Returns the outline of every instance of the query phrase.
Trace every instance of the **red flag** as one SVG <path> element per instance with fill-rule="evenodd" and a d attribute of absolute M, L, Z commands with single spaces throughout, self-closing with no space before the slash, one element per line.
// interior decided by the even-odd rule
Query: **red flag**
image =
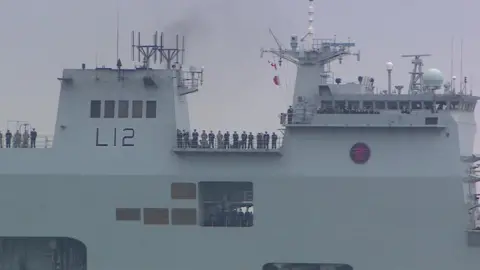
<path fill-rule="evenodd" d="M 280 85 L 280 81 L 279 76 L 274 76 L 273 79 L 274 84 L 278 86 Z"/>

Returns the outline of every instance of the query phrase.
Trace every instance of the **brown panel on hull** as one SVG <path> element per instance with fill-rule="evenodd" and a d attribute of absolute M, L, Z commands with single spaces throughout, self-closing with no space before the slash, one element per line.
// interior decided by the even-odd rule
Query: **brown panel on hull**
<path fill-rule="evenodd" d="M 171 210 L 172 218 L 171 216 L 172 221 L 172 225 L 197 225 L 197 209 L 193 208 L 174 208 Z"/>
<path fill-rule="evenodd" d="M 141 209 L 139 208 L 116 208 L 116 220 L 119 221 L 140 221 L 141 219 Z"/>
<path fill-rule="evenodd" d="M 143 214 L 144 224 L 147 225 L 168 225 L 169 223 L 169 209 L 167 208 L 144 208 L 143 210 Z"/>
<path fill-rule="evenodd" d="M 197 196 L 196 195 L 196 183 L 172 183 L 171 186 L 171 198 L 174 199 L 182 199 L 195 200 Z"/>

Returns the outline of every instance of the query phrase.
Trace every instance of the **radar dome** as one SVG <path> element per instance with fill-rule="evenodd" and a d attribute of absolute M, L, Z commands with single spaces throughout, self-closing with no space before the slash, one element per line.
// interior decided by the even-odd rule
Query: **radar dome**
<path fill-rule="evenodd" d="M 432 68 L 423 73 L 423 77 L 424 85 L 429 88 L 432 88 L 437 89 L 442 87 L 444 79 L 441 71 L 437 69 Z"/>

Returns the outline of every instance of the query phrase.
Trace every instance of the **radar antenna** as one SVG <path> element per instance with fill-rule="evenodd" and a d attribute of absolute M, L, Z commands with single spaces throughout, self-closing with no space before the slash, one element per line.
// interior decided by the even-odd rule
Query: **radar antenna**
<path fill-rule="evenodd" d="M 185 38 L 186 37 L 182 36 L 182 42 L 180 48 L 179 35 L 176 35 L 176 46 L 173 48 L 166 48 L 164 44 L 164 36 L 162 31 L 159 38 L 157 30 L 153 36 L 153 44 L 147 45 L 141 45 L 141 39 L 140 32 L 137 33 L 137 44 L 135 44 L 135 33 L 136 32 L 132 31 L 132 61 L 135 61 L 135 48 L 137 51 L 137 61 L 143 63 L 142 69 L 143 68 L 147 69 L 150 68 L 150 61 L 153 56 L 153 62 L 156 63 L 157 62 L 158 54 L 160 55 L 159 64 L 166 62 L 166 68 L 168 69 L 177 68 L 177 64 L 183 65 L 184 61 L 185 45 Z M 171 63 L 175 60 L 174 64 Z"/>
<path fill-rule="evenodd" d="M 423 75 L 423 69 L 422 71 L 423 63 L 423 59 L 420 57 L 427 57 L 432 55 L 430 54 L 411 54 L 409 55 L 401 55 L 401 57 L 410 58 L 414 57 L 413 58 L 411 63 L 414 65 L 412 72 L 410 72 L 411 76 L 408 92 L 410 94 L 411 94 L 418 91 L 422 91 L 424 90 Z"/>

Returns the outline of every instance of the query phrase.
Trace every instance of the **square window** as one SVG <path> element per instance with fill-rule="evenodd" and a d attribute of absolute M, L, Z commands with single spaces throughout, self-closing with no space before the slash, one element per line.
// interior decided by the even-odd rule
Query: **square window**
<path fill-rule="evenodd" d="M 129 101 L 127 100 L 121 100 L 119 101 L 118 112 L 118 118 L 128 118 L 129 116 Z"/>
<path fill-rule="evenodd" d="M 135 100 L 132 103 L 132 118 L 142 118 L 143 116 L 143 101 Z"/>
<path fill-rule="evenodd" d="M 100 118 L 101 116 L 101 101 L 99 100 L 92 100 L 90 106 L 90 118 Z"/>
<path fill-rule="evenodd" d="M 155 101 L 146 101 L 146 118 L 156 118 L 157 102 Z"/>
<path fill-rule="evenodd" d="M 104 118 L 114 118 L 115 114 L 115 101 L 113 100 L 107 100 L 105 101 L 104 112 Z"/>

